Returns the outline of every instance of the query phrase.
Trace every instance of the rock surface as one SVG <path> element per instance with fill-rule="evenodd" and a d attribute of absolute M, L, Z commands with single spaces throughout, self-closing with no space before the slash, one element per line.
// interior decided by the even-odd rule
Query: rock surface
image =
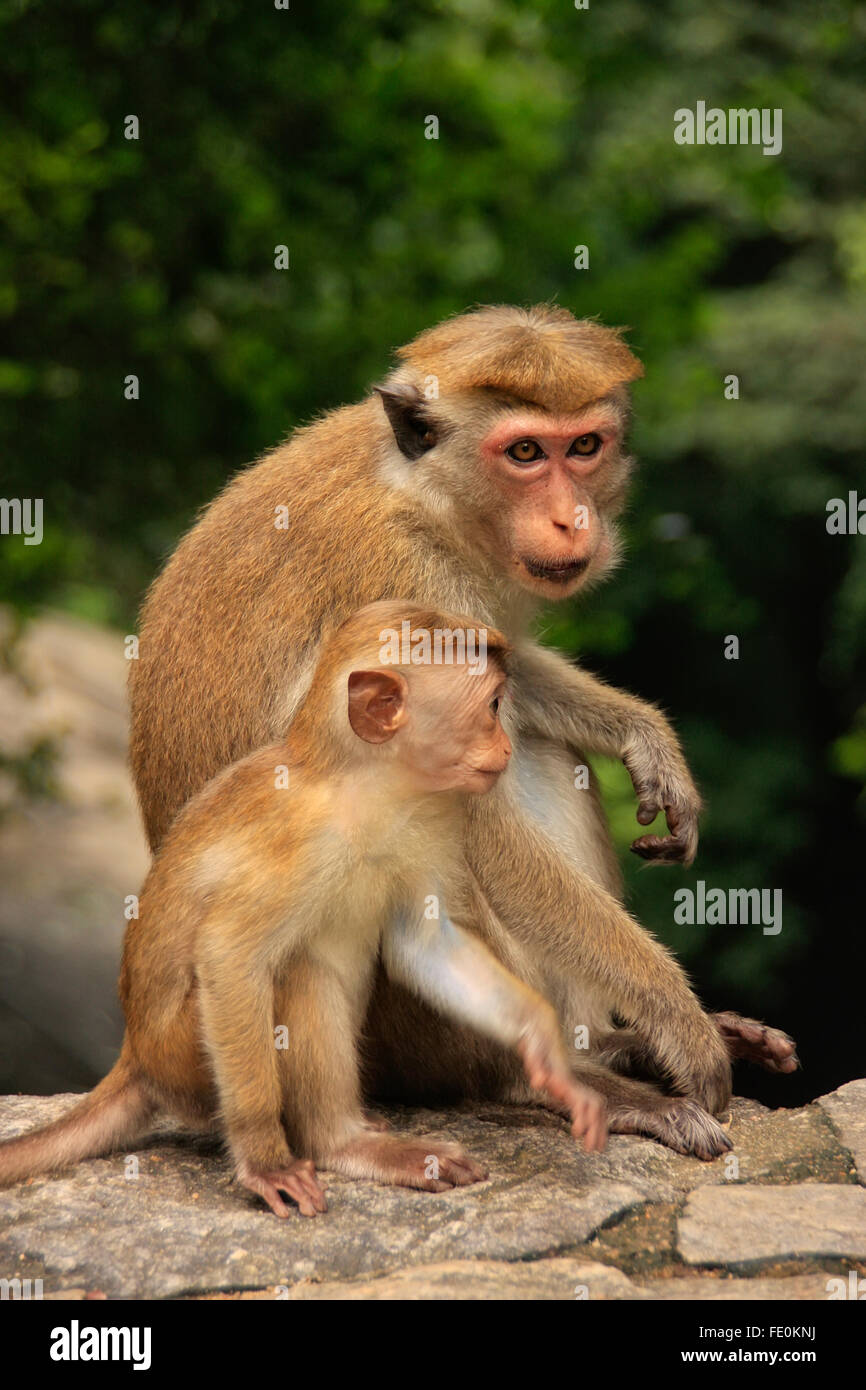
<path fill-rule="evenodd" d="M 827 1299 L 829 1280 L 866 1274 L 866 1173 L 849 1148 L 866 1120 L 866 1083 L 857 1082 L 801 1110 L 770 1112 L 753 1101 L 734 1101 L 731 1125 L 734 1152 L 710 1164 L 679 1156 L 649 1140 L 614 1135 L 604 1155 L 587 1155 L 573 1143 L 563 1122 L 539 1109 L 485 1105 L 448 1111 L 398 1110 L 387 1112 L 395 1130 L 457 1140 L 490 1167 L 486 1183 L 437 1195 L 360 1183 L 326 1173 L 330 1210 L 322 1217 L 279 1221 L 232 1183 L 228 1163 L 214 1142 L 163 1131 L 134 1152 L 91 1161 L 58 1178 L 41 1178 L 0 1193 L 0 1277 L 42 1278 L 45 1296 L 73 1298 L 281 1297 L 306 1300 Z M 63 1114 L 73 1097 L 20 1097 L 0 1101 L 0 1138 Z"/>

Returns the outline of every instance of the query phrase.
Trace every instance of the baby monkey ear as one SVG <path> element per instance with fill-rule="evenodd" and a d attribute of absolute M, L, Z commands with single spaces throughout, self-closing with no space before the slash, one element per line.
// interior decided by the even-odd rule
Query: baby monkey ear
<path fill-rule="evenodd" d="M 391 739 L 407 718 L 408 686 L 406 680 L 401 674 L 378 670 L 358 670 L 351 673 L 348 679 L 348 716 L 350 725 L 357 736 L 369 744 L 381 744 Z"/>
<path fill-rule="evenodd" d="M 426 417 L 424 407 L 425 403 L 420 393 L 412 386 L 374 387 L 375 391 L 379 394 L 398 446 L 406 458 L 414 460 L 420 457 L 438 442 L 437 431 Z"/>

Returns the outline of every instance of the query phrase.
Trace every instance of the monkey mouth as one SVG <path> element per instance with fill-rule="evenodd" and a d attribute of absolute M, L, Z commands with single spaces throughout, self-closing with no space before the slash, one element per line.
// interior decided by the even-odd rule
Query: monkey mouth
<path fill-rule="evenodd" d="M 566 585 L 585 571 L 589 564 L 589 559 L 569 559 L 558 561 L 546 562 L 528 558 L 523 558 L 523 563 L 527 571 L 532 577 L 548 581 L 555 584 Z"/>

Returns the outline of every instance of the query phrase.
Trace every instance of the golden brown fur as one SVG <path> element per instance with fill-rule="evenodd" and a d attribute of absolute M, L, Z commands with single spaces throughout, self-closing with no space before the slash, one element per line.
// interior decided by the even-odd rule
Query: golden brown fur
<path fill-rule="evenodd" d="M 593 1061 L 611 1103 L 612 1127 L 635 1128 L 635 1096 L 598 1051 L 617 1014 L 627 1020 L 669 1087 L 709 1113 L 724 1107 L 731 1089 L 728 1050 L 671 955 L 623 909 L 619 874 L 595 788 L 575 790 L 573 770 L 592 750 L 624 759 L 635 784 L 642 825 L 664 808 L 670 834 L 640 836 L 635 851 L 660 862 L 690 862 L 695 852 L 700 801 L 672 729 L 661 712 L 579 670 L 533 641 L 529 630 L 539 600 L 564 597 L 599 582 L 619 556 L 616 522 L 633 464 L 622 441 L 628 414 L 627 386 L 642 370 L 618 333 L 546 305 L 526 310 L 499 305 L 447 320 L 398 351 L 399 364 L 377 394 L 325 415 L 232 481 L 183 540 L 150 591 L 142 614 L 140 659 L 131 665 L 132 764 L 149 839 L 156 849 L 178 811 L 214 774 L 254 749 L 284 736 L 302 701 L 323 633 L 361 604 L 392 596 L 466 612 L 503 630 L 513 645 L 510 723 L 515 758 L 498 788 L 471 808 L 464 847 L 478 886 L 472 928 L 511 969 L 554 1001 L 567 1042 L 578 1025 L 589 1026 Z M 367 1024 L 366 1086 L 377 1093 L 419 1099 L 446 1093 L 521 1094 L 519 1072 L 501 1052 L 441 1019 L 380 976 Z M 658 1133 L 657 1111 L 687 1117 L 694 1151 L 722 1151 L 725 1138 L 707 1113 L 698 1125 L 687 1108 L 647 1085 L 645 1130 Z M 548 463 L 524 470 L 514 466 L 500 436 L 512 428 L 543 439 Z M 602 440 L 596 458 L 574 456 L 571 438 Z M 273 525 L 279 508 L 288 508 L 288 530 Z"/>
<path fill-rule="evenodd" d="M 568 310 L 547 305 L 524 311 L 495 305 L 444 321 L 419 335 L 412 343 L 398 350 L 397 356 L 415 375 L 436 375 L 441 393 L 494 390 L 518 400 L 534 403 L 552 411 L 577 409 L 606 395 L 614 387 L 643 376 L 643 368 L 628 349 L 618 332 L 592 321 L 577 321 Z"/>

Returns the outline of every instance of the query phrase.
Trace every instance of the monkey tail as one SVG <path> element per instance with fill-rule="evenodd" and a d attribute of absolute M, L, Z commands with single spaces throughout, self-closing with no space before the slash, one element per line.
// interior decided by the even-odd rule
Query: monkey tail
<path fill-rule="evenodd" d="M 139 1137 L 153 1114 L 155 1107 L 145 1090 L 124 1045 L 120 1058 L 110 1073 L 86 1096 L 59 1119 L 29 1133 L 0 1143 L 0 1187 L 7 1186 L 30 1177 L 64 1168 L 87 1158 L 101 1156 Z"/>

